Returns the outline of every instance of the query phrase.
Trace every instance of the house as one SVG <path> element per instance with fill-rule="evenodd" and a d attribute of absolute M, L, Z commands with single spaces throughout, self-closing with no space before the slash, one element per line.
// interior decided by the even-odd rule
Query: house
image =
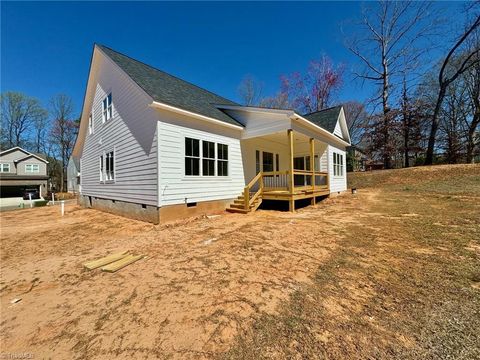
<path fill-rule="evenodd" d="M 366 171 L 366 163 L 368 158 L 364 150 L 357 146 L 352 145 L 347 148 L 347 171 L 351 172 Z"/>
<path fill-rule="evenodd" d="M 69 193 L 78 194 L 80 191 L 80 163 L 79 158 L 70 156 L 67 166 L 67 190 Z"/>
<path fill-rule="evenodd" d="M 342 106 L 302 116 L 293 111 L 243 106 L 131 58 L 104 46 L 94 45 L 78 137 L 72 155 L 79 163 L 81 192 L 79 200 L 82 205 L 156 223 L 201 214 L 227 210 L 246 213 L 255 210 L 264 200 L 287 201 L 290 209 L 294 212 L 296 200 L 308 199 L 315 204 L 315 198 L 346 190 L 346 165 L 345 152 L 350 140 Z"/>
<path fill-rule="evenodd" d="M 13 147 L 13 148 L 0 152 L 0 198 L 15 197 L 22 197 L 26 189 L 36 189 L 39 193 L 40 197 L 46 195 L 48 178 L 47 173 L 47 166 L 48 162 L 42 155 L 29 152 L 19 147 Z"/>

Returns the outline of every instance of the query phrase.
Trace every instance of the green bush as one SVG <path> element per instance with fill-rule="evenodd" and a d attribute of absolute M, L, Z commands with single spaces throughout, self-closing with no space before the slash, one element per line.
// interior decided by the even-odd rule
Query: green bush
<path fill-rule="evenodd" d="M 32 204 L 34 204 L 34 207 L 40 207 L 45 206 L 47 205 L 49 201 L 47 200 L 39 200 L 41 201 L 36 201 Z"/>

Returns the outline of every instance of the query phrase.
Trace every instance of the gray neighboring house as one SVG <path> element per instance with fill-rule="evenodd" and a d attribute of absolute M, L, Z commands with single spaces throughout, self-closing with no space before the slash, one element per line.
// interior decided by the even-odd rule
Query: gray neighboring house
<path fill-rule="evenodd" d="M 27 189 L 37 189 L 42 197 L 46 195 L 48 178 L 47 173 L 47 166 L 48 162 L 42 155 L 31 153 L 19 147 L 16 147 L 0 152 L 0 198 L 15 197 L 23 197 L 23 192 Z"/>
<path fill-rule="evenodd" d="M 74 157 L 70 157 L 67 168 L 67 191 L 71 193 L 76 194 L 80 193 L 81 189 L 80 184 L 80 161 L 78 158 Z"/>

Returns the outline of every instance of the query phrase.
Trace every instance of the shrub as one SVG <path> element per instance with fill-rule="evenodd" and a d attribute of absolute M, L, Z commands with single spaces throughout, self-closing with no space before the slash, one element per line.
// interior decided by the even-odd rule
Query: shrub
<path fill-rule="evenodd" d="M 32 204 L 34 204 L 34 207 L 40 207 L 45 206 L 47 205 L 49 201 L 47 200 L 38 200 L 40 201 L 36 201 Z"/>

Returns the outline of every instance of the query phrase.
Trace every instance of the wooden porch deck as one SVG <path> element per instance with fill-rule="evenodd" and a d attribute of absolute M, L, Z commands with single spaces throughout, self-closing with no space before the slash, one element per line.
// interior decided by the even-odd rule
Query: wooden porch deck
<path fill-rule="evenodd" d="M 273 200 L 288 201 L 290 211 L 295 211 L 295 200 L 307 199 L 311 198 L 314 205 L 317 197 L 330 194 L 328 172 L 315 171 L 315 164 L 314 139 L 310 138 L 309 142 L 310 146 L 310 162 L 307 170 L 294 169 L 294 145 L 293 130 L 289 129 L 287 132 L 289 148 L 289 170 L 285 171 L 260 171 L 245 187 L 242 195 L 238 196 L 227 210 L 234 212 L 248 213 L 256 210 L 260 205 L 263 200 Z"/>

